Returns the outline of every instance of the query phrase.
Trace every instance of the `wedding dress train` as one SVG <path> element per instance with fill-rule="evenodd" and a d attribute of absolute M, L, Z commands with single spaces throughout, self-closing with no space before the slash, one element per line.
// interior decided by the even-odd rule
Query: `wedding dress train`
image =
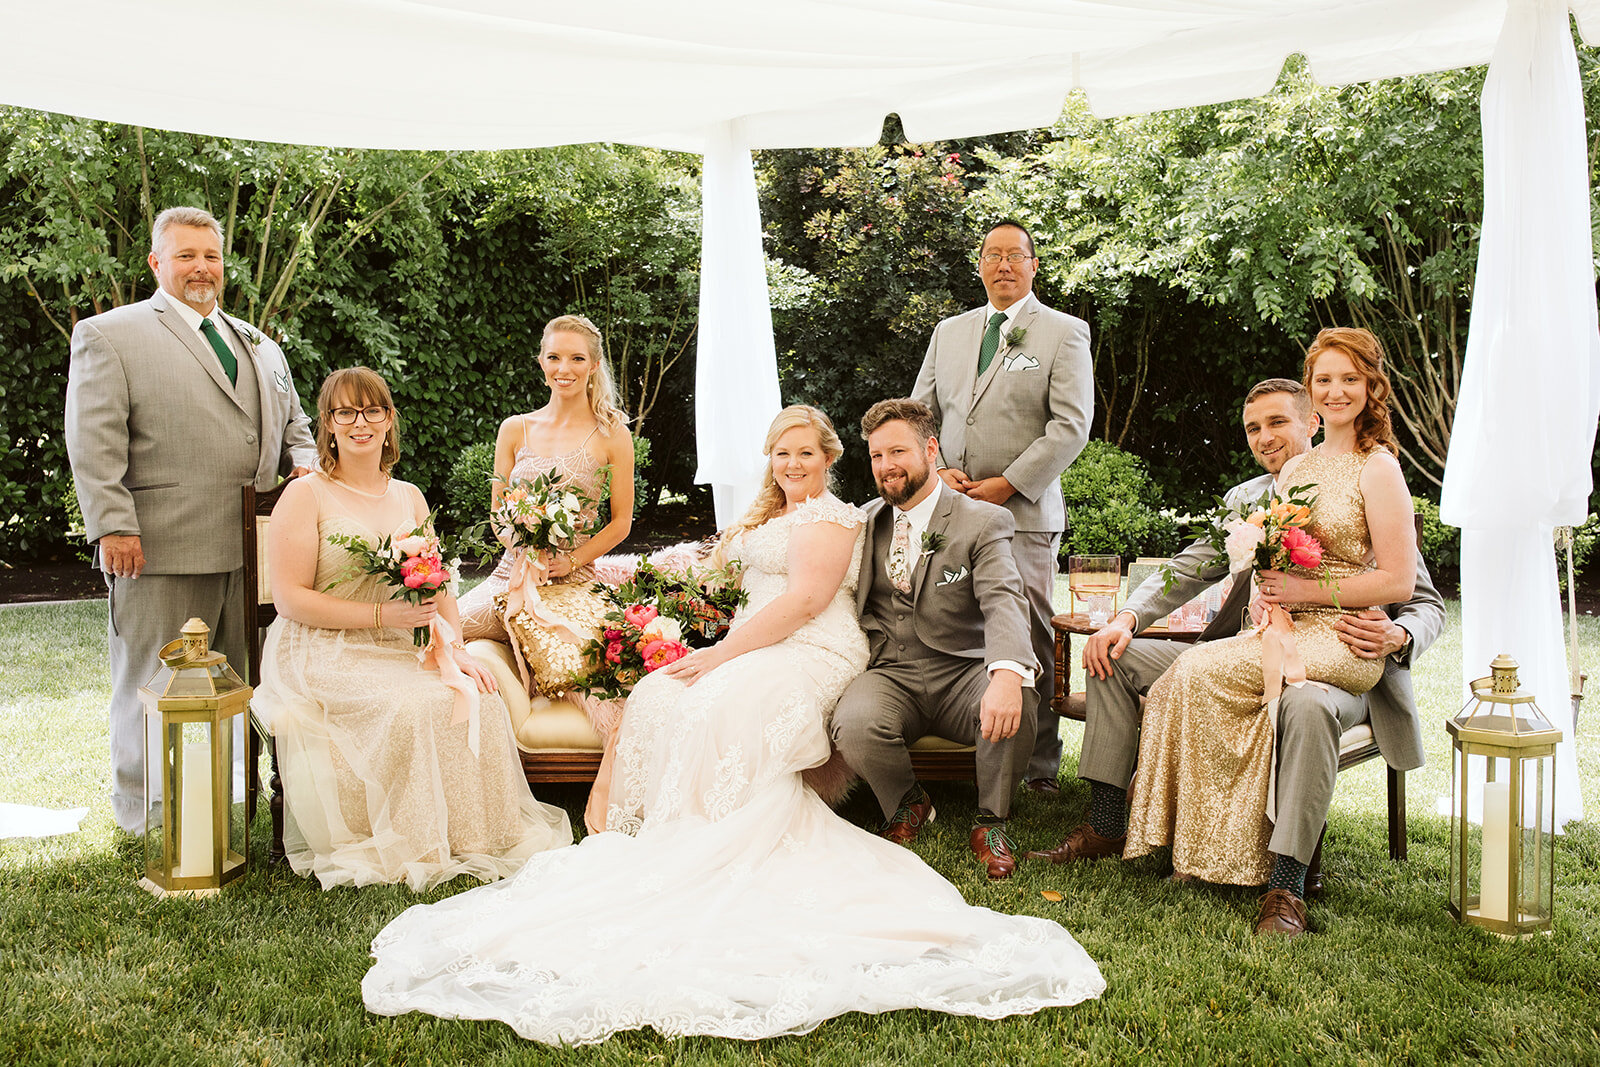
<path fill-rule="evenodd" d="M 1058 922 L 968 906 L 957 890 L 911 852 L 841 820 L 802 781 L 799 772 L 828 758 L 826 718 L 843 687 L 866 663 L 866 646 L 853 612 L 854 567 L 829 606 L 784 641 L 729 660 L 691 687 L 659 673 L 638 684 L 624 716 L 607 824 L 626 831 L 592 835 L 579 845 L 535 856 L 513 879 L 404 912 L 373 941 L 374 965 L 362 983 L 366 1005 L 380 1015 L 420 1010 L 446 1018 L 501 1019 L 526 1038 L 583 1045 L 647 1025 L 666 1035 L 709 1035 L 749 1039 L 803 1033 L 840 1014 L 914 1008 L 995 1018 L 1077 1003 L 1105 987 L 1097 966 Z M 810 502 L 748 533 L 737 547 L 751 599 L 734 623 L 739 626 L 786 588 L 788 535 L 797 523 L 824 521 L 859 527 L 861 513 L 835 500 Z"/>

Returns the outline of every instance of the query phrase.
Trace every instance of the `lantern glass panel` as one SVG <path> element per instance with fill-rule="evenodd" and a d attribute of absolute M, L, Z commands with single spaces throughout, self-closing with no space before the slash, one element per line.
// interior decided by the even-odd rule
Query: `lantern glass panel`
<path fill-rule="evenodd" d="M 1548 921 L 1553 914 L 1553 833 L 1551 824 L 1552 810 L 1546 803 L 1548 757 L 1530 757 L 1522 760 L 1523 808 L 1520 826 L 1519 908 L 1525 921 Z"/>

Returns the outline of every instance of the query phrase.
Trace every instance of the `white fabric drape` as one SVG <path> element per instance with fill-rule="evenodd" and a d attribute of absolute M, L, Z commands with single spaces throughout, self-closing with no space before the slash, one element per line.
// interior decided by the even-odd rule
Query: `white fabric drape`
<path fill-rule="evenodd" d="M 712 131 L 704 161 L 702 181 L 703 210 L 700 309 L 696 371 L 696 439 L 699 458 L 695 482 L 712 485 L 719 529 L 738 519 L 753 501 L 762 469 L 761 447 L 768 427 L 781 405 L 757 191 L 751 153 L 733 122 Z"/>
<path fill-rule="evenodd" d="M 1445 476 L 1440 518 L 1462 529 L 1463 682 L 1486 675 L 1492 657 L 1504 651 L 1519 662 L 1522 687 L 1535 693 L 1540 709 L 1567 734 L 1557 759 L 1556 824 L 1582 816 L 1552 540 L 1552 527 L 1583 522 L 1591 487 L 1590 461 L 1600 406 L 1600 325 L 1597 321 L 1583 99 L 1565 4 L 1559 0 L 1512 0 L 1484 88 L 1482 114 L 1485 167 L 1485 207 L 1466 358 Z"/>

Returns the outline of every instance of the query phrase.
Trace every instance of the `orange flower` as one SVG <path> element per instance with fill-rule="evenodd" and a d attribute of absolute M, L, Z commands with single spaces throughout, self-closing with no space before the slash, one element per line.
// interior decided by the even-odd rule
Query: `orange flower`
<path fill-rule="evenodd" d="M 1268 515 L 1267 511 L 1259 510 L 1249 516 L 1245 521 L 1258 527 L 1263 527 Z"/>

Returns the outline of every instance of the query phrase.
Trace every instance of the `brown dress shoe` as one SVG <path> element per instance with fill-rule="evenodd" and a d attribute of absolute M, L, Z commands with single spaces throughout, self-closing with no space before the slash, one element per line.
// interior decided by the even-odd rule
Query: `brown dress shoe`
<path fill-rule="evenodd" d="M 1290 938 L 1307 932 L 1307 913 L 1304 901 L 1288 890 L 1279 888 L 1270 890 L 1262 897 L 1254 931 L 1256 935 L 1280 934 Z"/>
<path fill-rule="evenodd" d="M 902 804 L 879 835 L 897 844 L 908 845 L 915 841 L 923 825 L 933 821 L 936 813 L 930 798 L 918 803 Z"/>
<path fill-rule="evenodd" d="M 1033 859 L 1048 859 L 1055 864 L 1063 864 L 1080 860 L 1089 860 L 1112 856 L 1121 857 L 1126 841 L 1125 836 L 1113 839 L 1098 835 L 1086 821 L 1077 827 L 1054 849 L 1027 852 L 1027 857 Z"/>
<path fill-rule="evenodd" d="M 1001 825 L 979 825 L 973 827 L 969 840 L 969 845 L 974 855 L 985 866 L 988 878 L 995 880 L 1007 878 L 1014 872 L 1016 862 L 1011 845 Z"/>
<path fill-rule="evenodd" d="M 1054 778 L 1029 778 L 1023 783 L 1025 788 L 1032 792 L 1043 795 L 1057 795 L 1061 792 L 1058 780 Z"/>

